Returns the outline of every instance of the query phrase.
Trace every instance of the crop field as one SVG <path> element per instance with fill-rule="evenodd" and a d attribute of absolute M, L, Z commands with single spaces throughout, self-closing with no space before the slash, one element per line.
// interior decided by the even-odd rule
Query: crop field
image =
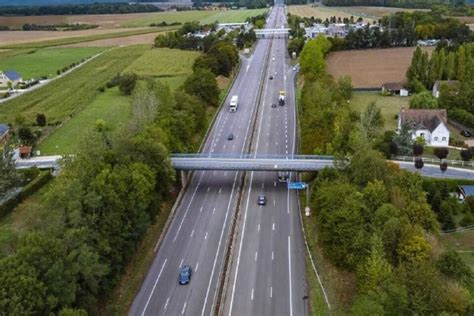
<path fill-rule="evenodd" d="M 387 7 L 365 6 L 351 6 L 349 7 L 333 7 L 333 9 L 344 12 L 356 16 L 360 16 L 367 17 L 373 19 L 378 19 L 390 14 L 402 11 L 404 12 L 425 11 L 430 11 L 426 9 L 413 9 L 403 8 Z"/>
<path fill-rule="evenodd" d="M 71 64 L 80 62 L 82 58 L 90 57 L 98 53 L 104 49 L 100 48 L 49 48 L 47 49 L 33 50 L 17 55 L 9 57 L 0 58 L 0 70 L 14 70 L 20 73 L 24 79 L 36 78 L 43 76 L 53 77 L 56 75 L 56 71 L 65 67 Z"/>
<path fill-rule="evenodd" d="M 333 16 L 344 18 L 350 18 L 351 14 L 356 19 L 359 17 L 363 17 L 362 15 L 352 14 L 338 10 L 332 7 L 323 7 L 308 5 L 292 5 L 287 7 L 290 14 L 311 18 L 310 17 L 318 18 L 324 20 Z"/>
<path fill-rule="evenodd" d="M 360 50 L 340 51 L 330 53 L 327 59 L 327 71 L 336 79 L 344 75 L 351 75 L 353 88 L 370 88 L 381 87 L 382 84 L 388 82 L 401 82 L 405 81 L 406 73 L 411 61 L 415 47 L 404 47 L 402 48 L 378 49 Z M 431 52 L 435 49 L 432 47 L 425 47 L 421 49 Z"/>
<path fill-rule="evenodd" d="M 212 23 L 216 21 L 223 23 L 240 22 L 244 22 L 246 18 L 264 13 L 268 9 L 252 9 L 250 10 L 244 10 L 198 11 L 188 11 L 162 12 L 154 13 L 151 15 L 128 21 L 121 25 L 125 27 L 143 27 L 148 26 L 152 23 L 156 23 L 165 22 L 169 23 L 178 22 L 182 23 L 194 21 L 198 21 L 204 24 Z"/>
<path fill-rule="evenodd" d="M 39 149 L 43 155 L 64 154 L 74 154 L 81 138 L 94 128 L 96 121 L 100 119 L 104 120 L 109 128 L 114 129 L 128 121 L 131 115 L 131 110 L 130 99 L 120 93 L 117 87 L 107 90 L 96 97 L 92 103 L 88 105 L 79 113 L 67 121 L 50 135 L 39 145 Z"/>
<path fill-rule="evenodd" d="M 149 33 L 153 33 L 174 29 L 170 27 L 158 28 L 151 28 L 140 28 L 132 29 L 128 28 L 114 29 L 97 29 L 78 31 L 4 31 L 0 32 L 0 47 L 12 49 L 33 48 L 56 46 L 103 39 L 129 36 Z"/>
<path fill-rule="evenodd" d="M 129 73 L 134 73 L 141 77 L 169 77 L 187 75 L 192 74 L 192 66 L 195 59 L 202 54 L 198 52 L 186 51 L 176 49 L 160 48 L 156 48 L 148 51 L 139 58 L 134 61 L 130 66 L 125 69 L 124 73 L 131 72 Z"/>
<path fill-rule="evenodd" d="M 107 52 L 62 78 L 56 80 L 39 89 L 18 97 L 1 105 L 2 109 L 0 112 L 0 122 L 10 123 L 14 123 L 16 117 L 20 115 L 25 118 L 27 124 L 33 123 L 37 113 L 44 113 L 49 122 L 61 122 L 68 118 L 76 115 L 92 102 L 99 93 L 97 89 L 102 86 L 118 73 L 122 72 L 124 69 L 150 48 L 146 46 L 128 46 L 130 47 L 117 48 Z"/>
<path fill-rule="evenodd" d="M 354 92 L 350 101 L 350 105 L 351 109 L 357 112 L 362 112 L 365 110 L 366 106 L 373 102 L 375 103 L 378 108 L 380 108 L 382 115 L 384 119 L 384 124 L 385 130 L 395 130 L 397 124 L 397 120 L 395 119 L 395 115 L 398 115 L 402 107 L 409 108 L 409 103 L 410 97 L 388 96 L 383 96 L 378 92 Z"/>
<path fill-rule="evenodd" d="M 64 45 L 63 47 L 104 47 L 123 46 L 147 44 L 148 45 L 153 45 L 155 39 L 159 34 L 163 34 L 165 32 L 159 32 L 155 33 L 151 33 L 128 36 L 116 37 L 109 38 L 90 41 L 86 41 L 73 44 Z"/>

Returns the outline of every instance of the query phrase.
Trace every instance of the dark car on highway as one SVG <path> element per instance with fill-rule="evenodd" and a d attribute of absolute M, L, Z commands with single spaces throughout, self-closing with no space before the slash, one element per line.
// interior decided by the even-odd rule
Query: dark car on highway
<path fill-rule="evenodd" d="M 231 133 L 230 133 L 227 138 L 229 140 L 233 140 L 234 139 L 234 135 Z"/>
<path fill-rule="evenodd" d="M 258 205 L 263 206 L 266 204 L 266 196 L 262 194 L 260 196 L 259 194 L 257 201 Z"/>
<path fill-rule="evenodd" d="M 189 283 L 191 278 L 192 273 L 192 269 L 190 266 L 186 265 L 184 265 L 180 270 L 179 276 L 178 280 L 179 284 L 184 285 Z"/>

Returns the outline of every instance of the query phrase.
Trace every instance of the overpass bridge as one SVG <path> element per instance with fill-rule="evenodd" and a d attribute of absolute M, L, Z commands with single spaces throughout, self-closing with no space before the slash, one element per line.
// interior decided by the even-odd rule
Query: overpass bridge
<path fill-rule="evenodd" d="M 263 38 L 282 37 L 287 37 L 289 33 L 290 29 L 288 28 L 276 28 L 272 29 L 256 29 L 254 30 L 257 38 Z"/>

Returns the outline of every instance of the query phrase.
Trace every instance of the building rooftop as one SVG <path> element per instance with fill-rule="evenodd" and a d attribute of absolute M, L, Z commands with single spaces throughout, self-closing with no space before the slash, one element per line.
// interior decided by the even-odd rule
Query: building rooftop
<path fill-rule="evenodd" d="M 442 122 L 447 126 L 447 114 L 445 109 L 401 109 L 400 115 L 400 119 L 402 123 L 408 121 L 412 121 L 416 123 L 421 127 L 430 130 L 431 132 Z"/>
<path fill-rule="evenodd" d="M 4 135 L 9 129 L 9 126 L 5 124 L 1 124 L 0 122 L 0 136 Z"/>
<path fill-rule="evenodd" d="M 462 192 L 465 197 L 470 196 L 474 196 L 474 185 L 459 185 L 459 188 Z"/>

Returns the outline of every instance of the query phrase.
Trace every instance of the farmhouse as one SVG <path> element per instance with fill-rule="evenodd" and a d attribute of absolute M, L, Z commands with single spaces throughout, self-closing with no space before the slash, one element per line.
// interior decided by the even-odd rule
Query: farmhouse
<path fill-rule="evenodd" d="M 427 146 L 434 146 L 445 147 L 449 145 L 449 141 L 450 133 L 447 127 L 447 115 L 446 110 L 442 109 L 443 110 L 438 109 L 434 110 L 430 109 L 406 109 L 402 108 L 398 118 L 398 130 L 401 129 L 402 124 L 407 123 L 411 124 L 413 126 L 412 135 L 412 140 L 421 137 L 424 139 Z"/>
<path fill-rule="evenodd" d="M 400 83 L 395 83 L 391 82 L 393 83 L 384 83 L 382 86 L 382 93 L 386 93 L 394 95 L 404 96 L 408 96 L 409 91 L 403 87 L 404 86 Z"/>
<path fill-rule="evenodd" d="M 3 71 L 5 72 L 0 71 L 0 90 L 4 90 L 9 89 L 11 84 L 11 87 L 14 87 L 23 80 L 20 74 L 15 71 L 11 70 L 8 71 Z"/>
<path fill-rule="evenodd" d="M 0 124 L 0 144 L 4 144 L 9 140 L 10 136 L 10 130 L 8 125 L 4 124 Z"/>
<path fill-rule="evenodd" d="M 432 93 L 433 96 L 437 98 L 439 98 L 439 97 L 441 86 L 446 85 L 450 86 L 454 85 L 458 83 L 458 81 L 454 80 L 437 80 L 433 86 Z"/>

